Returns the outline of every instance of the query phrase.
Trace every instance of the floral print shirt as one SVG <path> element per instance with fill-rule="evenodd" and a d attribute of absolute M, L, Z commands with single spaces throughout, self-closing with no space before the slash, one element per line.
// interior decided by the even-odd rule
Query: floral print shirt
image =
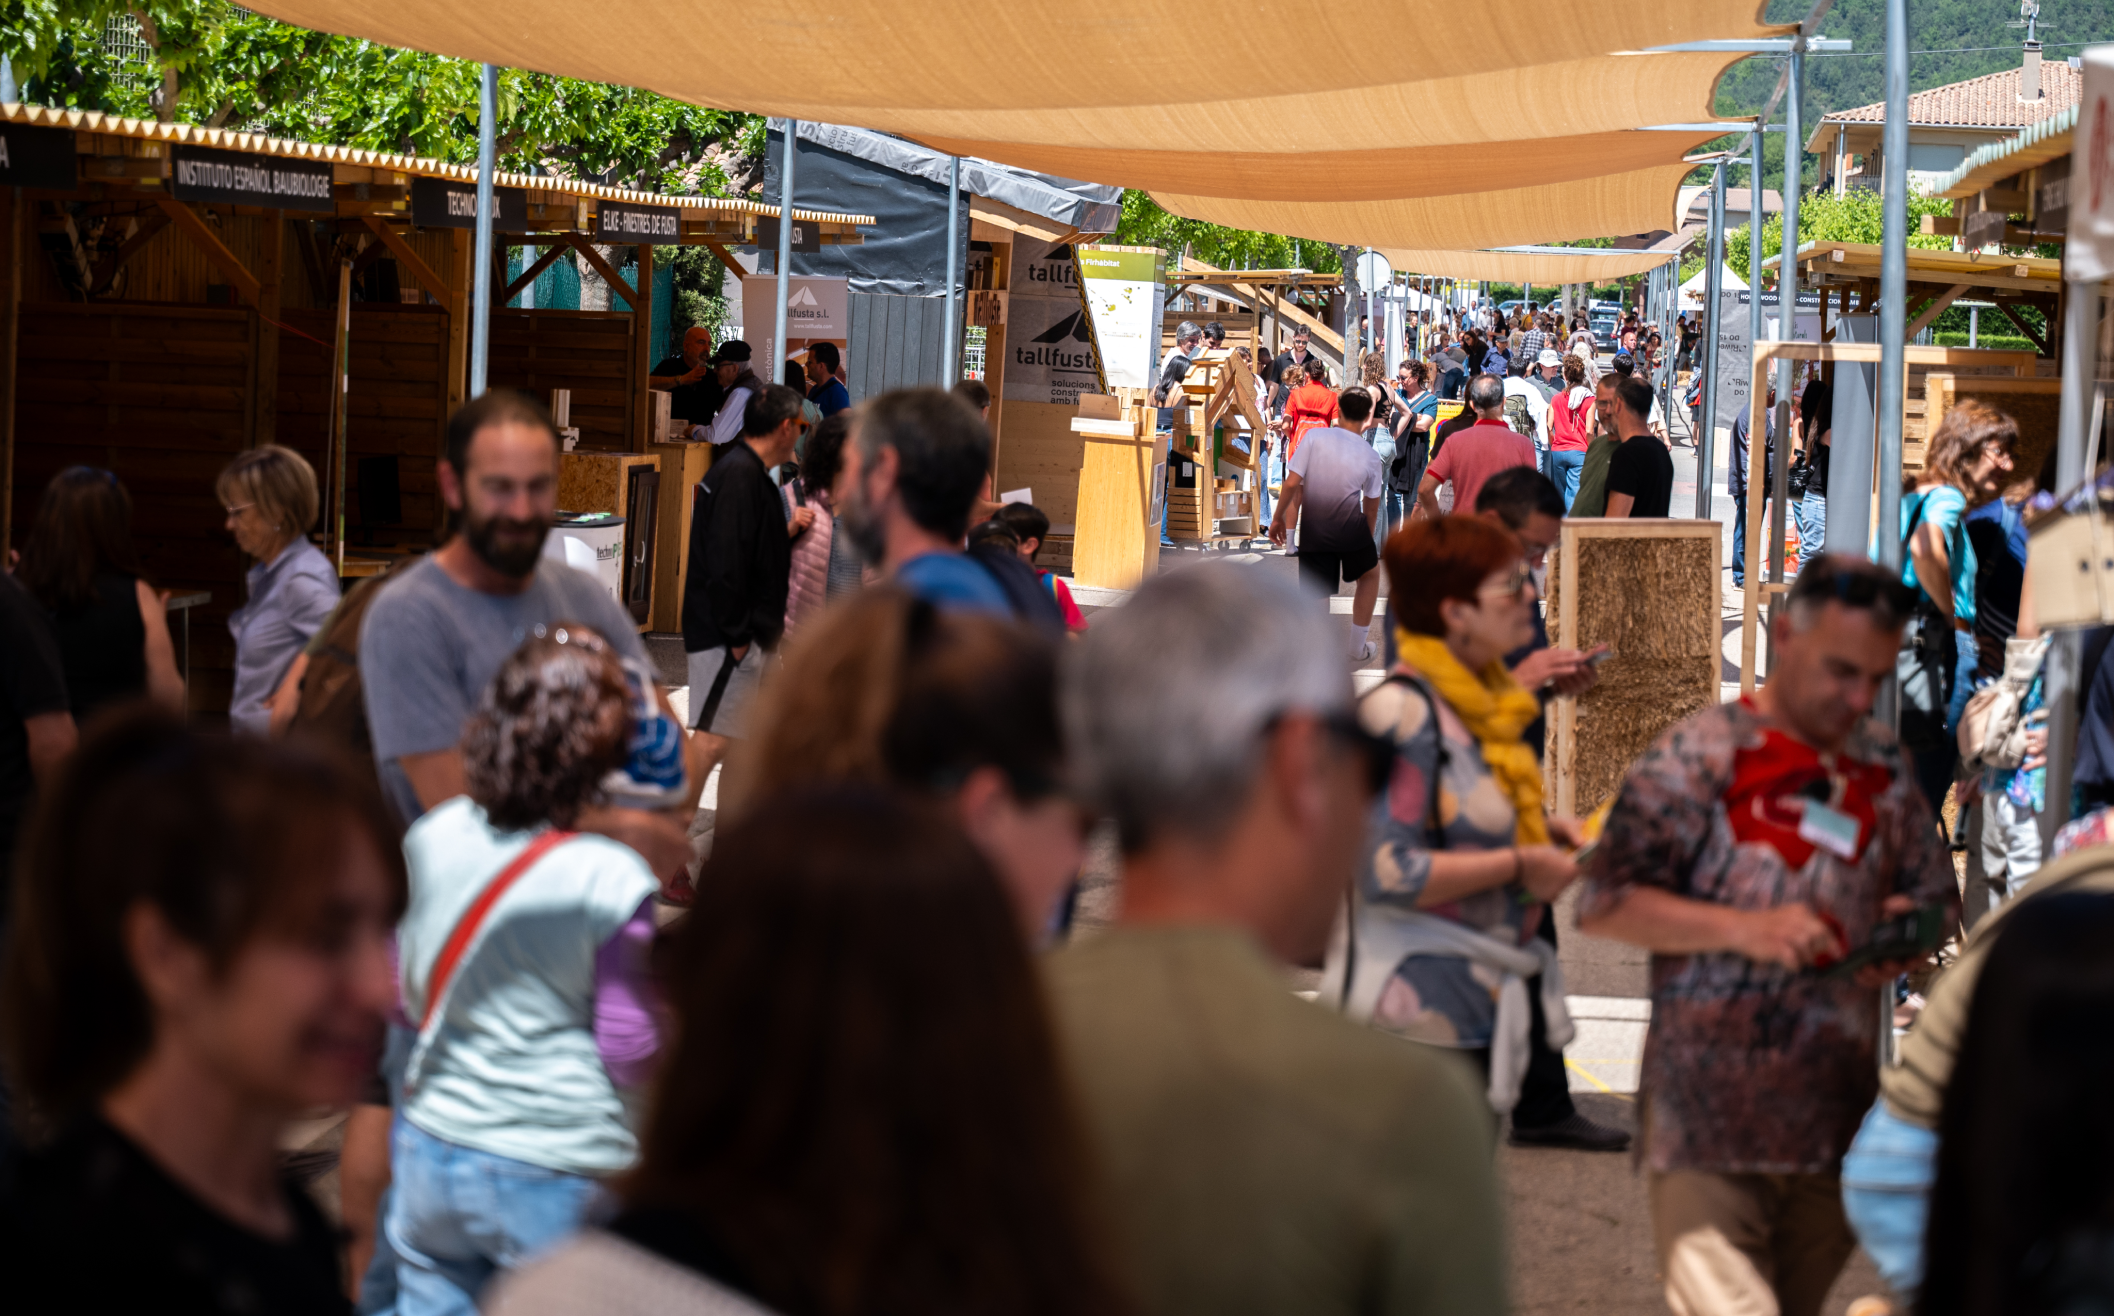
<path fill-rule="evenodd" d="M 1582 919 L 1614 908 L 1633 886 L 1654 886 L 1691 899 L 1756 911 L 1802 901 L 1836 922 L 1851 948 L 1866 943 L 1887 896 L 1906 893 L 1920 905 L 1950 900 L 1957 894 L 1951 859 L 1891 733 L 1866 720 L 1832 762 L 1765 719 L 1744 699 L 1698 712 L 1669 729 L 1630 770 L 1586 865 L 1578 909 Z M 1644 1156 L 1652 1169 L 1745 1173 L 1833 1173 L 1875 1094 L 1879 994 L 1845 976 L 1791 971 L 1728 952 L 1652 956 L 1653 1011 L 1642 1068 L 1648 1115 Z M 1858 824 L 1854 854 L 1848 859 L 1807 838 L 1805 808 L 1821 798 Z"/>
<path fill-rule="evenodd" d="M 1357 894 L 1360 902 L 1414 908 L 1429 879 L 1434 849 L 1465 851 L 1500 849 L 1515 845 L 1517 811 L 1486 766 L 1478 741 L 1446 704 L 1398 675 L 1370 692 L 1360 703 L 1360 716 L 1367 729 L 1396 741 L 1396 760 L 1386 792 L 1375 803 Z M 1499 977 L 1489 968 L 1456 956 L 1421 955 L 1404 958 L 1376 1003 L 1372 1023 L 1388 1031 L 1423 1042 L 1461 1048 L 1489 1047 L 1495 1023 Z M 1510 883 L 1421 911 L 1453 920 L 1512 945 L 1524 945 L 1547 910 Z"/>

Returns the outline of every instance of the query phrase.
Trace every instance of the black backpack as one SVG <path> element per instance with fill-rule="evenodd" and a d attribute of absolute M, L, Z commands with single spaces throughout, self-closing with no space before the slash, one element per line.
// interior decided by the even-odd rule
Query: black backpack
<path fill-rule="evenodd" d="M 1036 572 L 1015 553 L 997 543 L 985 543 L 969 548 L 966 554 L 990 573 L 1006 597 L 1016 617 L 1033 628 L 1060 639 L 1067 635 L 1064 616 L 1052 593 L 1043 587 Z"/>

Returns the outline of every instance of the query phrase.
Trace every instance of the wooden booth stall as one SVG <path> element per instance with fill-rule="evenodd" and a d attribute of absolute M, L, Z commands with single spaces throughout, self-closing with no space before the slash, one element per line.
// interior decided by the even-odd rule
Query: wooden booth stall
<path fill-rule="evenodd" d="M 62 468 L 82 463 L 112 469 L 133 495 L 135 537 L 149 579 L 183 597 L 210 596 L 176 625 L 189 631 L 190 707 L 224 711 L 233 673 L 226 615 L 242 602 L 246 563 L 225 530 L 212 482 L 236 452 L 275 441 L 300 451 L 317 470 L 325 501 L 315 536 L 351 578 L 430 547 L 445 520 L 434 473 L 447 418 L 467 397 L 475 170 L 439 161 L 71 110 L 0 104 L 0 543 L 19 546 L 44 485 Z M 721 256 L 776 210 L 749 201 L 659 196 L 544 176 L 498 175 L 490 383 L 569 405 L 571 438 L 560 485 L 566 510 L 635 516 L 638 465 L 659 476 L 646 371 L 666 351 L 647 298 L 656 244 L 704 243 Z M 524 282 L 506 280 L 505 247 L 526 241 L 545 249 L 543 264 L 573 256 L 609 285 L 617 312 L 506 309 Z M 664 576 L 676 530 L 664 516 L 651 537 L 624 550 L 635 575 Z M 654 579 L 630 598 L 642 623 L 667 600 Z M 808 215 L 852 242 L 863 216 Z"/>
<path fill-rule="evenodd" d="M 1876 525 L 1877 484 L 1880 480 L 1911 478 L 1922 469 L 1924 444 L 1946 409 L 1964 397 L 1980 397 L 2016 416 L 2020 423 L 2020 443 L 2015 466 L 2021 472 L 2037 471 L 2055 442 L 2060 379 L 2034 377 L 2036 361 L 2032 353 L 1907 344 L 1904 349 L 1910 386 L 1903 412 L 1914 402 L 1920 425 L 1911 450 L 1905 416 L 1902 471 L 1889 473 L 1875 468 L 1871 525 Z M 1760 663 L 1761 621 L 1765 598 L 1788 591 L 1789 583 L 1769 582 L 1768 532 L 1764 528 L 1765 497 L 1754 497 L 1747 502 L 1747 542 L 1765 547 L 1765 557 L 1750 565 L 1744 590 L 1740 680 L 1743 693 L 1754 690 Z M 1778 361 L 1878 364 L 1882 347 L 1876 343 L 1765 341 L 1754 344 L 1752 369 L 1759 378 Z M 1763 470 L 1767 390 L 1756 390 L 1749 399 L 1749 471 Z M 1917 399 L 1914 384 L 1920 374 L 1925 393 Z"/>

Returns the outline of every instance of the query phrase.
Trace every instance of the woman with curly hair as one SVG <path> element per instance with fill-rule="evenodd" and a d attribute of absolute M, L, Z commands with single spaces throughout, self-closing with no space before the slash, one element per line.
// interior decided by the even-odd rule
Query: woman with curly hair
<path fill-rule="evenodd" d="M 645 952 L 652 942 L 655 877 L 634 849 L 604 837 L 571 830 L 583 811 L 620 786 L 635 727 L 634 692 L 611 646 L 589 629 L 562 623 L 542 628 L 502 665 L 465 730 L 463 752 L 468 792 L 426 812 L 405 835 L 411 899 L 398 935 L 404 1011 L 416 1030 L 392 1141 L 394 1192 L 384 1226 L 398 1258 L 399 1310 L 409 1316 L 470 1311 L 493 1273 L 529 1259 L 574 1232 L 604 1178 L 630 1167 L 638 1151 L 626 1095 L 642 1081 L 657 1042 L 647 1002 Z"/>

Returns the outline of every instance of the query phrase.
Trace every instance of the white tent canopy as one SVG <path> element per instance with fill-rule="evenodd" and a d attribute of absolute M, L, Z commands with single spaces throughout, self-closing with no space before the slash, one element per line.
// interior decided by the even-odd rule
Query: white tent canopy
<path fill-rule="evenodd" d="M 1699 309 L 1703 307 L 1707 289 L 1708 272 L 1707 265 L 1681 284 L 1679 291 L 1682 309 Z M 1722 271 L 1720 288 L 1732 290 L 1746 290 L 1749 286 L 1728 264 Z"/>

